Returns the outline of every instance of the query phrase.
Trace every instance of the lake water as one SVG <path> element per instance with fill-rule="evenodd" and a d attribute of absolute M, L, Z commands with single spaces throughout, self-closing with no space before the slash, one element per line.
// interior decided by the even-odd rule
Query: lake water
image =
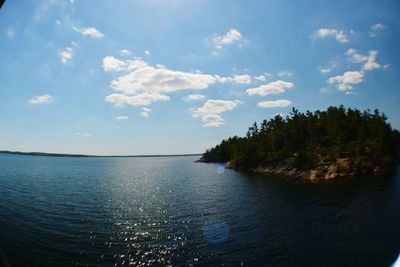
<path fill-rule="evenodd" d="M 318 183 L 293 182 L 275 177 L 248 174 L 225 170 L 216 164 L 194 163 L 195 157 L 121 158 L 84 158 L 24 156 L 0 154 L 0 247 L 13 266 L 197 266 L 391 266 L 400 252 L 400 168 L 390 177 L 360 178 Z"/>

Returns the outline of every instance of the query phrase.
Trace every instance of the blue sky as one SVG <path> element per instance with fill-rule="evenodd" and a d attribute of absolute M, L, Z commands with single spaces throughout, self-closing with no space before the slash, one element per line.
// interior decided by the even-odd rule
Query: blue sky
<path fill-rule="evenodd" d="M 400 129 L 400 52 L 400 3 L 395 1 L 255 1 L 160 0 L 126 1 L 37 0 L 6 1 L 0 12 L 0 149 L 9 150 L 97 154 L 155 154 L 198 153 L 230 136 L 243 135 L 252 122 L 270 118 L 278 113 L 288 115 L 293 106 L 302 111 L 324 109 L 331 105 L 373 109 L 377 108 L 385 113 L 394 128 Z"/>

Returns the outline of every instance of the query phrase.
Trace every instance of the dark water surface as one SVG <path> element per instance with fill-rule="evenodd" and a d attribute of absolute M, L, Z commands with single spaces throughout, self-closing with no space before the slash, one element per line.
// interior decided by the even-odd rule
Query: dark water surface
<path fill-rule="evenodd" d="M 150 158 L 69 158 L 5 155 L 0 154 L 0 247 L 14 266 L 214 266 L 391 266 L 400 252 L 400 168 L 392 177 L 362 178 L 320 183 L 301 183 L 265 176 L 245 174 L 219 168 L 216 164 L 193 163 L 195 157 Z"/>

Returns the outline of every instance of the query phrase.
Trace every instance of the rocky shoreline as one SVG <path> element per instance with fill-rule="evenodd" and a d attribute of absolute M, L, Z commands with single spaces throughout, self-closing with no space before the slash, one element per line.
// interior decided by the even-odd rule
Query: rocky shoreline
<path fill-rule="evenodd" d="M 288 177 L 294 179 L 298 179 L 312 181 L 331 180 L 353 177 L 363 174 L 377 175 L 385 173 L 389 171 L 379 166 L 376 166 L 370 170 L 359 171 L 355 166 L 354 160 L 350 158 L 339 158 L 334 161 L 328 161 L 320 160 L 316 165 L 311 168 L 306 168 L 300 169 L 293 166 L 293 158 L 289 158 L 284 160 L 274 161 L 263 164 L 255 168 L 247 169 L 239 168 L 230 162 L 225 163 L 226 168 L 238 171 L 248 171 L 261 174 L 270 174 Z M 207 162 L 203 159 L 200 159 L 195 162 Z"/>

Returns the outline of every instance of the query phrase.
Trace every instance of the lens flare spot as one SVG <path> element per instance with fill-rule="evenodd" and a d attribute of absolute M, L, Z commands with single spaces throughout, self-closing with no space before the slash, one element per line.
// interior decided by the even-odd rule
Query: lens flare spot
<path fill-rule="evenodd" d="M 218 164 L 217 171 L 219 174 L 223 174 L 225 171 L 225 166 L 221 164 L 219 166 Z"/>
<path fill-rule="evenodd" d="M 391 267 L 400 267 L 400 253 L 398 257 Z"/>
<path fill-rule="evenodd" d="M 203 227 L 203 235 L 205 240 L 211 244 L 220 244 L 224 242 L 228 239 L 230 229 L 228 224 L 222 221 L 214 220 L 209 220 L 211 221 L 207 221 Z"/>

